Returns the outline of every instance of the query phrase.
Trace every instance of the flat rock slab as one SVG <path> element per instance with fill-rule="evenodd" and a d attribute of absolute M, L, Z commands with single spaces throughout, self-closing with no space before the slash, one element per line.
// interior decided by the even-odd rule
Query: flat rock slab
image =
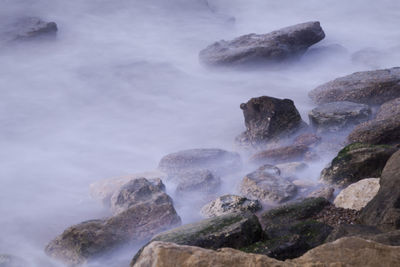
<path fill-rule="evenodd" d="M 213 44 L 201 51 L 199 55 L 200 61 L 208 65 L 217 66 L 232 66 L 245 65 L 251 63 L 276 63 L 302 55 L 312 45 L 326 37 L 318 21 L 303 23 L 288 27 L 266 34 L 252 34 L 244 35 L 230 41 L 220 41 Z"/>

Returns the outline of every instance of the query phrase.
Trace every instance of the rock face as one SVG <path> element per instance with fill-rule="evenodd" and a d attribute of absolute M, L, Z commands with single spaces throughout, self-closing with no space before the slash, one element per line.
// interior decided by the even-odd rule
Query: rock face
<path fill-rule="evenodd" d="M 211 171 L 202 169 L 204 170 L 191 170 L 185 171 L 174 176 L 179 182 L 175 192 L 182 194 L 182 193 L 201 192 L 207 194 L 216 192 L 219 188 L 221 183 L 220 178 L 212 173 Z"/>
<path fill-rule="evenodd" d="M 160 190 L 160 188 L 155 186 L 149 182 L 138 179 L 124 186 L 115 199 L 115 207 L 118 208 L 118 214 L 105 220 L 94 220 L 83 222 L 68 228 L 63 233 L 48 244 L 46 248 L 46 253 L 51 256 L 70 264 L 79 264 L 92 259 L 106 252 L 111 251 L 115 248 L 124 243 L 131 242 L 142 242 L 150 238 L 157 233 L 180 224 L 180 219 L 173 206 L 171 198 Z"/>
<path fill-rule="evenodd" d="M 381 229 L 387 231 L 389 230 L 400 229 L 400 190 L 399 186 L 400 180 L 400 151 L 397 151 L 388 161 L 382 173 L 380 181 L 380 187 L 377 194 L 366 206 L 361 212 L 360 219 L 364 224 L 376 226 Z"/>
<path fill-rule="evenodd" d="M 252 199 L 257 199 L 262 202 L 269 204 L 274 204 L 281 203 L 290 199 L 297 193 L 297 187 L 287 179 L 278 175 L 271 173 L 270 168 L 260 167 L 259 169 L 251 173 L 246 175 L 243 179 L 240 186 L 240 192 L 245 196 Z"/>
<path fill-rule="evenodd" d="M 29 40 L 47 37 L 54 37 L 58 31 L 57 26 L 55 22 L 45 22 L 39 18 L 33 17 L 24 17 L 16 20 L 11 24 L 7 26 L 5 32 L 0 33 L 0 39 L 4 39 L 6 41 Z"/>
<path fill-rule="evenodd" d="M 250 34 L 242 36 L 230 41 L 220 41 L 213 44 L 201 51 L 199 55 L 201 62 L 209 65 L 228 66 L 235 66 L 253 63 L 274 63 L 279 62 L 301 55 L 306 52 L 307 48 L 323 39 L 325 35 L 321 27 L 319 22 L 308 22 L 299 24 L 281 29 L 267 34 L 257 35 L 259 34 Z"/>
<path fill-rule="evenodd" d="M 335 79 L 316 88 L 309 93 L 312 100 L 318 104 L 340 101 L 349 101 L 359 103 L 375 105 L 381 104 L 390 100 L 400 97 L 400 68 L 393 68 L 389 69 L 385 69 L 372 71 L 357 72 L 350 75 Z"/>
<path fill-rule="evenodd" d="M 400 98 L 395 99 L 390 101 L 383 104 L 380 108 L 375 119 L 370 121 L 365 122 L 359 125 L 352 131 L 348 137 L 349 142 L 362 142 L 372 144 L 400 144 Z"/>
<path fill-rule="evenodd" d="M 281 100 L 276 98 L 265 96 L 250 99 L 247 103 L 243 103 L 239 106 L 243 111 L 245 121 L 246 131 L 237 137 L 236 141 L 240 144 L 246 144 L 255 145 L 266 143 L 272 140 L 291 135 L 306 125 L 302 120 L 301 117 L 292 100 L 286 99 Z"/>
<path fill-rule="evenodd" d="M 358 143 L 354 143 L 345 147 L 338 153 L 337 157 L 333 159 L 329 167 L 325 168 L 321 173 L 320 179 L 324 182 L 330 184 L 340 187 L 345 187 L 364 178 L 375 177 L 380 177 L 383 168 L 390 157 L 397 149 L 391 146 L 381 145 L 371 145 Z"/>
<path fill-rule="evenodd" d="M 206 169 L 211 171 L 217 175 L 221 175 L 234 172 L 241 168 L 241 159 L 238 153 L 230 152 L 220 149 L 189 149 L 166 155 L 160 161 L 158 168 L 169 175 L 174 175 L 181 172 L 196 169 Z"/>
<path fill-rule="evenodd" d="M 300 145 L 289 145 L 291 146 L 286 146 L 274 149 L 271 149 L 259 152 L 255 154 L 250 157 L 250 162 L 255 163 L 262 164 L 271 163 L 269 164 L 280 163 L 285 163 L 297 161 L 302 160 L 309 148 L 308 146 Z"/>
<path fill-rule="evenodd" d="M 369 179 L 364 179 L 350 185 L 346 188 L 340 192 L 334 201 L 335 206 L 348 209 L 360 210 L 367 205 L 377 193 L 380 187 L 379 182 L 380 178 L 367 178 Z"/>
<path fill-rule="evenodd" d="M 257 200 L 251 200 L 244 197 L 233 195 L 226 195 L 219 197 L 215 200 L 207 204 L 201 209 L 201 213 L 206 217 L 211 217 L 220 216 L 228 213 L 248 211 L 255 212 L 262 208 L 260 204 Z"/>
<path fill-rule="evenodd" d="M 345 101 L 340 101 L 338 102 L 334 102 L 323 104 L 312 110 L 309 114 L 310 123 L 319 133 L 324 132 L 336 132 L 347 128 L 365 121 L 370 117 L 371 113 L 371 109 L 367 105 L 361 104 Z"/>

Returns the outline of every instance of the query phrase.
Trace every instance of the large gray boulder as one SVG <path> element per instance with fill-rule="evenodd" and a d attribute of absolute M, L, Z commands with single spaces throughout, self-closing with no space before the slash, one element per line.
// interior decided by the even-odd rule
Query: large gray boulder
<path fill-rule="evenodd" d="M 345 101 L 337 101 L 339 102 L 334 102 L 323 104 L 315 108 L 311 111 L 309 113 L 310 124 L 316 129 L 318 133 L 325 132 L 336 132 L 358 124 L 368 120 L 371 114 L 371 109 L 366 104 L 361 104 Z"/>
<path fill-rule="evenodd" d="M 383 104 L 380 108 L 377 114 L 375 119 L 363 123 L 355 127 L 351 133 L 349 134 L 348 139 L 351 142 L 360 142 L 372 144 L 400 144 L 400 98 L 396 98 Z M 400 92 L 400 86 L 399 89 Z"/>
<path fill-rule="evenodd" d="M 58 30 L 57 26 L 55 22 L 46 22 L 39 18 L 35 17 L 24 17 L 13 20 L 13 22 L 7 25 L 3 25 L 0 29 L 0 40 L 5 41 L 13 41 L 30 40 L 34 39 L 43 38 L 55 37 Z"/>
<path fill-rule="evenodd" d="M 230 41 L 226 41 L 222 40 L 211 45 L 201 51 L 199 55 L 200 61 L 206 64 L 216 66 L 235 66 L 252 63 L 274 63 L 283 61 L 303 54 L 312 45 L 322 40 L 325 36 L 319 22 L 314 22 L 303 23 L 288 27 L 266 34 L 250 34 L 242 36 Z"/>
<path fill-rule="evenodd" d="M 201 169 L 199 170 L 191 170 L 185 171 L 174 176 L 178 183 L 176 190 L 176 193 L 181 194 L 190 194 L 194 192 L 200 192 L 206 194 L 211 194 L 216 192 L 219 190 L 221 183 L 220 177 L 213 174 L 210 170 Z"/>
<path fill-rule="evenodd" d="M 243 103 L 239 106 L 243 111 L 245 121 L 246 131 L 237 137 L 236 140 L 240 145 L 250 145 L 255 146 L 290 136 L 306 126 L 306 124 L 302 119 L 292 100 L 288 99 L 279 99 L 267 96 L 260 96 L 262 97 L 252 98 L 247 103 Z"/>
<path fill-rule="evenodd" d="M 313 101 L 319 104 L 340 101 L 348 101 L 365 104 L 378 105 L 393 99 L 400 97 L 400 67 L 371 71 L 357 72 L 334 80 L 319 86 L 310 92 L 309 95 Z"/>

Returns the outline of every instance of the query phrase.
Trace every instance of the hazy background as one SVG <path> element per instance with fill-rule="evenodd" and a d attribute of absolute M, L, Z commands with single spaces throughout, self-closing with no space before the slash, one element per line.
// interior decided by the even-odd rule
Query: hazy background
<path fill-rule="evenodd" d="M 264 95 L 293 99 L 304 120 L 308 122 L 307 112 L 314 107 L 306 93 L 323 82 L 356 71 L 396 66 L 399 61 L 400 37 L 398 30 L 400 23 L 400 2 L 396 0 L 369 1 L 365 0 L 344 1 L 334 0 L 281 1 L 251 0 L 197 0 L 97 0 L 75 1 L 41 0 L 0 0 L 0 31 L 13 18 L 21 16 L 38 16 L 47 21 L 55 21 L 59 28 L 57 40 L 48 42 L 32 42 L 11 46 L 0 43 L 0 253 L 11 253 L 25 258 L 35 266 L 43 266 L 45 245 L 68 226 L 89 219 L 106 215 L 100 205 L 89 198 L 88 185 L 96 180 L 154 169 L 163 155 L 187 148 L 217 147 L 232 150 L 234 137 L 244 130 L 243 117 L 239 105 L 252 97 Z M 297 63 L 282 69 L 249 71 L 208 70 L 198 63 L 198 51 L 219 39 L 230 39 L 246 33 L 263 33 L 310 20 L 319 20 L 327 36 L 317 47 L 338 44 L 343 48 L 310 53 Z M 381 52 L 377 60 L 373 58 L 364 62 L 352 62 L 352 53 L 369 46 Z M 130 259 L 135 252 L 127 253 L 126 260 Z M 186 222 L 191 216 L 180 214 Z M 321 169 L 314 169 L 316 176 Z"/>

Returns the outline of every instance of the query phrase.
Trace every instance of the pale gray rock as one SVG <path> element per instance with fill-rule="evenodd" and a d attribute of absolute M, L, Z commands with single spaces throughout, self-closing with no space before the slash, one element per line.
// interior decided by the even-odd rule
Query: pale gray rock
<path fill-rule="evenodd" d="M 226 195 L 219 197 L 215 200 L 205 205 L 201 210 L 202 215 L 206 217 L 213 217 L 223 215 L 228 213 L 237 212 L 249 211 L 254 212 L 259 210 L 262 208 L 260 204 L 257 200 L 253 200 L 243 197 L 235 195 Z"/>

